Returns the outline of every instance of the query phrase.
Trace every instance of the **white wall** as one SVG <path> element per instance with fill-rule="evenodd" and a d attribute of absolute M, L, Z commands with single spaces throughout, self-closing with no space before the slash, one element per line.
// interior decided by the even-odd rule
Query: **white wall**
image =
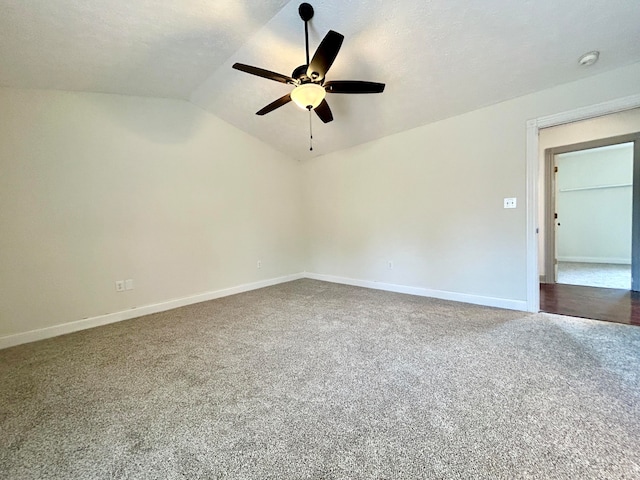
<path fill-rule="evenodd" d="M 538 223 L 539 227 L 538 260 L 539 275 L 545 275 L 545 253 L 544 249 L 545 227 L 544 215 L 545 211 L 545 181 L 544 177 L 545 161 L 545 150 L 556 147 L 581 143 L 640 132 L 640 108 L 634 109 L 613 114 L 543 129 L 539 132 L 539 164 Z M 640 74 L 636 80 L 640 84 Z"/>
<path fill-rule="evenodd" d="M 525 189 L 525 144 L 526 120 L 640 92 L 640 63 L 618 70 L 495 105 L 299 164 L 246 134 L 183 101 L 105 95 L 0 89 L 0 338 L 74 321 L 296 273 L 304 269 L 311 273 L 414 287 L 428 294 L 497 305 L 525 308 L 526 286 Z M 134 278 L 135 290 L 116 294 L 114 280 Z M 518 197 L 518 209 L 503 210 L 502 197 Z M 256 260 L 263 260 L 263 269 L 256 270 Z"/>
<path fill-rule="evenodd" d="M 309 271 L 324 275 L 422 288 L 434 293 L 451 292 L 496 304 L 495 299 L 505 299 L 504 305 L 526 307 L 526 230 L 525 187 L 526 121 L 532 119 L 634 94 L 640 92 L 640 63 L 628 67 L 550 89 L 391 136 L 357 147 L 308 161 L 303 164 L 305 201 L 307 216 L 306 228 L 309 245 Z M 515 210 L 503 210 L 503 197 L 518 197 L 519 203 Z M 394 270 L 387 269 L 387 260 L 394 261 Z"/>
<path fill-rule="evenodd" d="M 558 167 L 557 180 L 556 210 L 558 214 L 557 243 L 557 259 L 562 261 L 631 264 L 633 153 L 633 142 L 621 145 L 604 147 L 556 155 L 555 161 Z"/>
<path fill-rule="evenodd" d="M 106 95 L 0 89 L 0 337 L 74 321 L 303 271 L 299 171 L 298 164 L 254 138 L 183 101 Z M 116 294 L 114 280 L 133 278 L 135 290 Z M 256 269 L 256 260 L 262 260 L 262 269 Z"/>

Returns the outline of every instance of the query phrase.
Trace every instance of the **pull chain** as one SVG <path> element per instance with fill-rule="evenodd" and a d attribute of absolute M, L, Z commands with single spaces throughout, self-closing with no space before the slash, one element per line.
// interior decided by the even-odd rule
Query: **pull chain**
<path fill-rule="evenodd" d="M 313 109 L 309 108 L 309 121 L 310 141 L 310 151 L 313 151 L 313 144 L 312 125 L 312 110 Z"/>

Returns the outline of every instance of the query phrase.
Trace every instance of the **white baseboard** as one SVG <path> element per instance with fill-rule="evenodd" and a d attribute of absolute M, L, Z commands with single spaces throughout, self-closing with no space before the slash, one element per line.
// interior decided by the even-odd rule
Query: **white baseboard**
<path fill-rule="evenodd" d="M 304 274 L 300 273 L 256 282 L 182 298 L 108 314 L 71 322 L 17 334 L 0 337 L 0 349 L 8 348 L 13 346 L 45 339 L 78 331 L 131 319 L 180 307 L 228 296 L 304 278 Z"/>
<path fill-rule="evenodd" d="M 307 278 L 336 283 L 362 287 L 394 292 L 441 299 L 486 306 L 523 311 L 527 311 L 527 301 L 523 301 L 507 299 L 482 296 L 437 290 L 393 284 L 371 281 L 354 279 L 329 275 L 320 274 L 305 272 L 304 276 Z"/>
<path fill-rule="evenodd" d="M 159 303 L 71 322 L 12 335 L 0 337 L 0 349 L 6 348 L 100 326 L 118 322 L 215 299 L 305 278 L 394 292 L 494 307 L 516 310 L 526 311 L 527 301 L 522 301 L 489 297 L 400 285 L 305 272 L 256 282 Z"/>
<path fill-rule="evenodd" d="M 591 257 L 562 256 L 558 256 L 557 259 L 560 262 L 590 263 L 608 264 L 612 264 L 631 265 L 631 258 L 619 258 L 615 257 L 613 258 Z"/>

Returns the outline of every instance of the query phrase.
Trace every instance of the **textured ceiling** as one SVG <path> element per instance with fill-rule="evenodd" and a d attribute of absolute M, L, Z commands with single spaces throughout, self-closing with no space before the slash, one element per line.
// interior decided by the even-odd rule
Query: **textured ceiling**
<path fill-rule="evenodd" d="M 344 34 L 345 42 L 326 79 L 372 80 L 388 84 L 381 95 L 327 95 L 335 120 L 325 126 L 314 116 L 314 152 L 308 152 L 308 114 L 291 103 L 261 118 L 254 112 L 288 92 L 292 87 L 231 69 L 236 61 L 287 74 L 304 62 L 304 25 L 297 13 L 299 1 L 263 0 L 0 0 L 0 85 L 23 88 L 44 88 L 184 98 L 293 157 L 301 159 L 331 152 L 494 103 L 640 61 L 640 0 L 327 0 L 310 1 L 316 12 L 310 24 L 311 52 L 330 28 Z M 596 49 L 602 52 L 597 65 L 583 69 L 576 64 L 580 54 Z"/>

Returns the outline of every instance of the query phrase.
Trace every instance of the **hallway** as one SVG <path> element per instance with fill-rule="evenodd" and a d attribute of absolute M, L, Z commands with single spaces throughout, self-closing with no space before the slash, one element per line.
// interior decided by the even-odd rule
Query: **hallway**
<path fill-rule="evenodd" d="M 627 289 L 618 289 L 562 284 L 540 284 L 540 310 L 544 312 L 615 322 L 640 326 L 640 292 L 633 292 Z"/>

